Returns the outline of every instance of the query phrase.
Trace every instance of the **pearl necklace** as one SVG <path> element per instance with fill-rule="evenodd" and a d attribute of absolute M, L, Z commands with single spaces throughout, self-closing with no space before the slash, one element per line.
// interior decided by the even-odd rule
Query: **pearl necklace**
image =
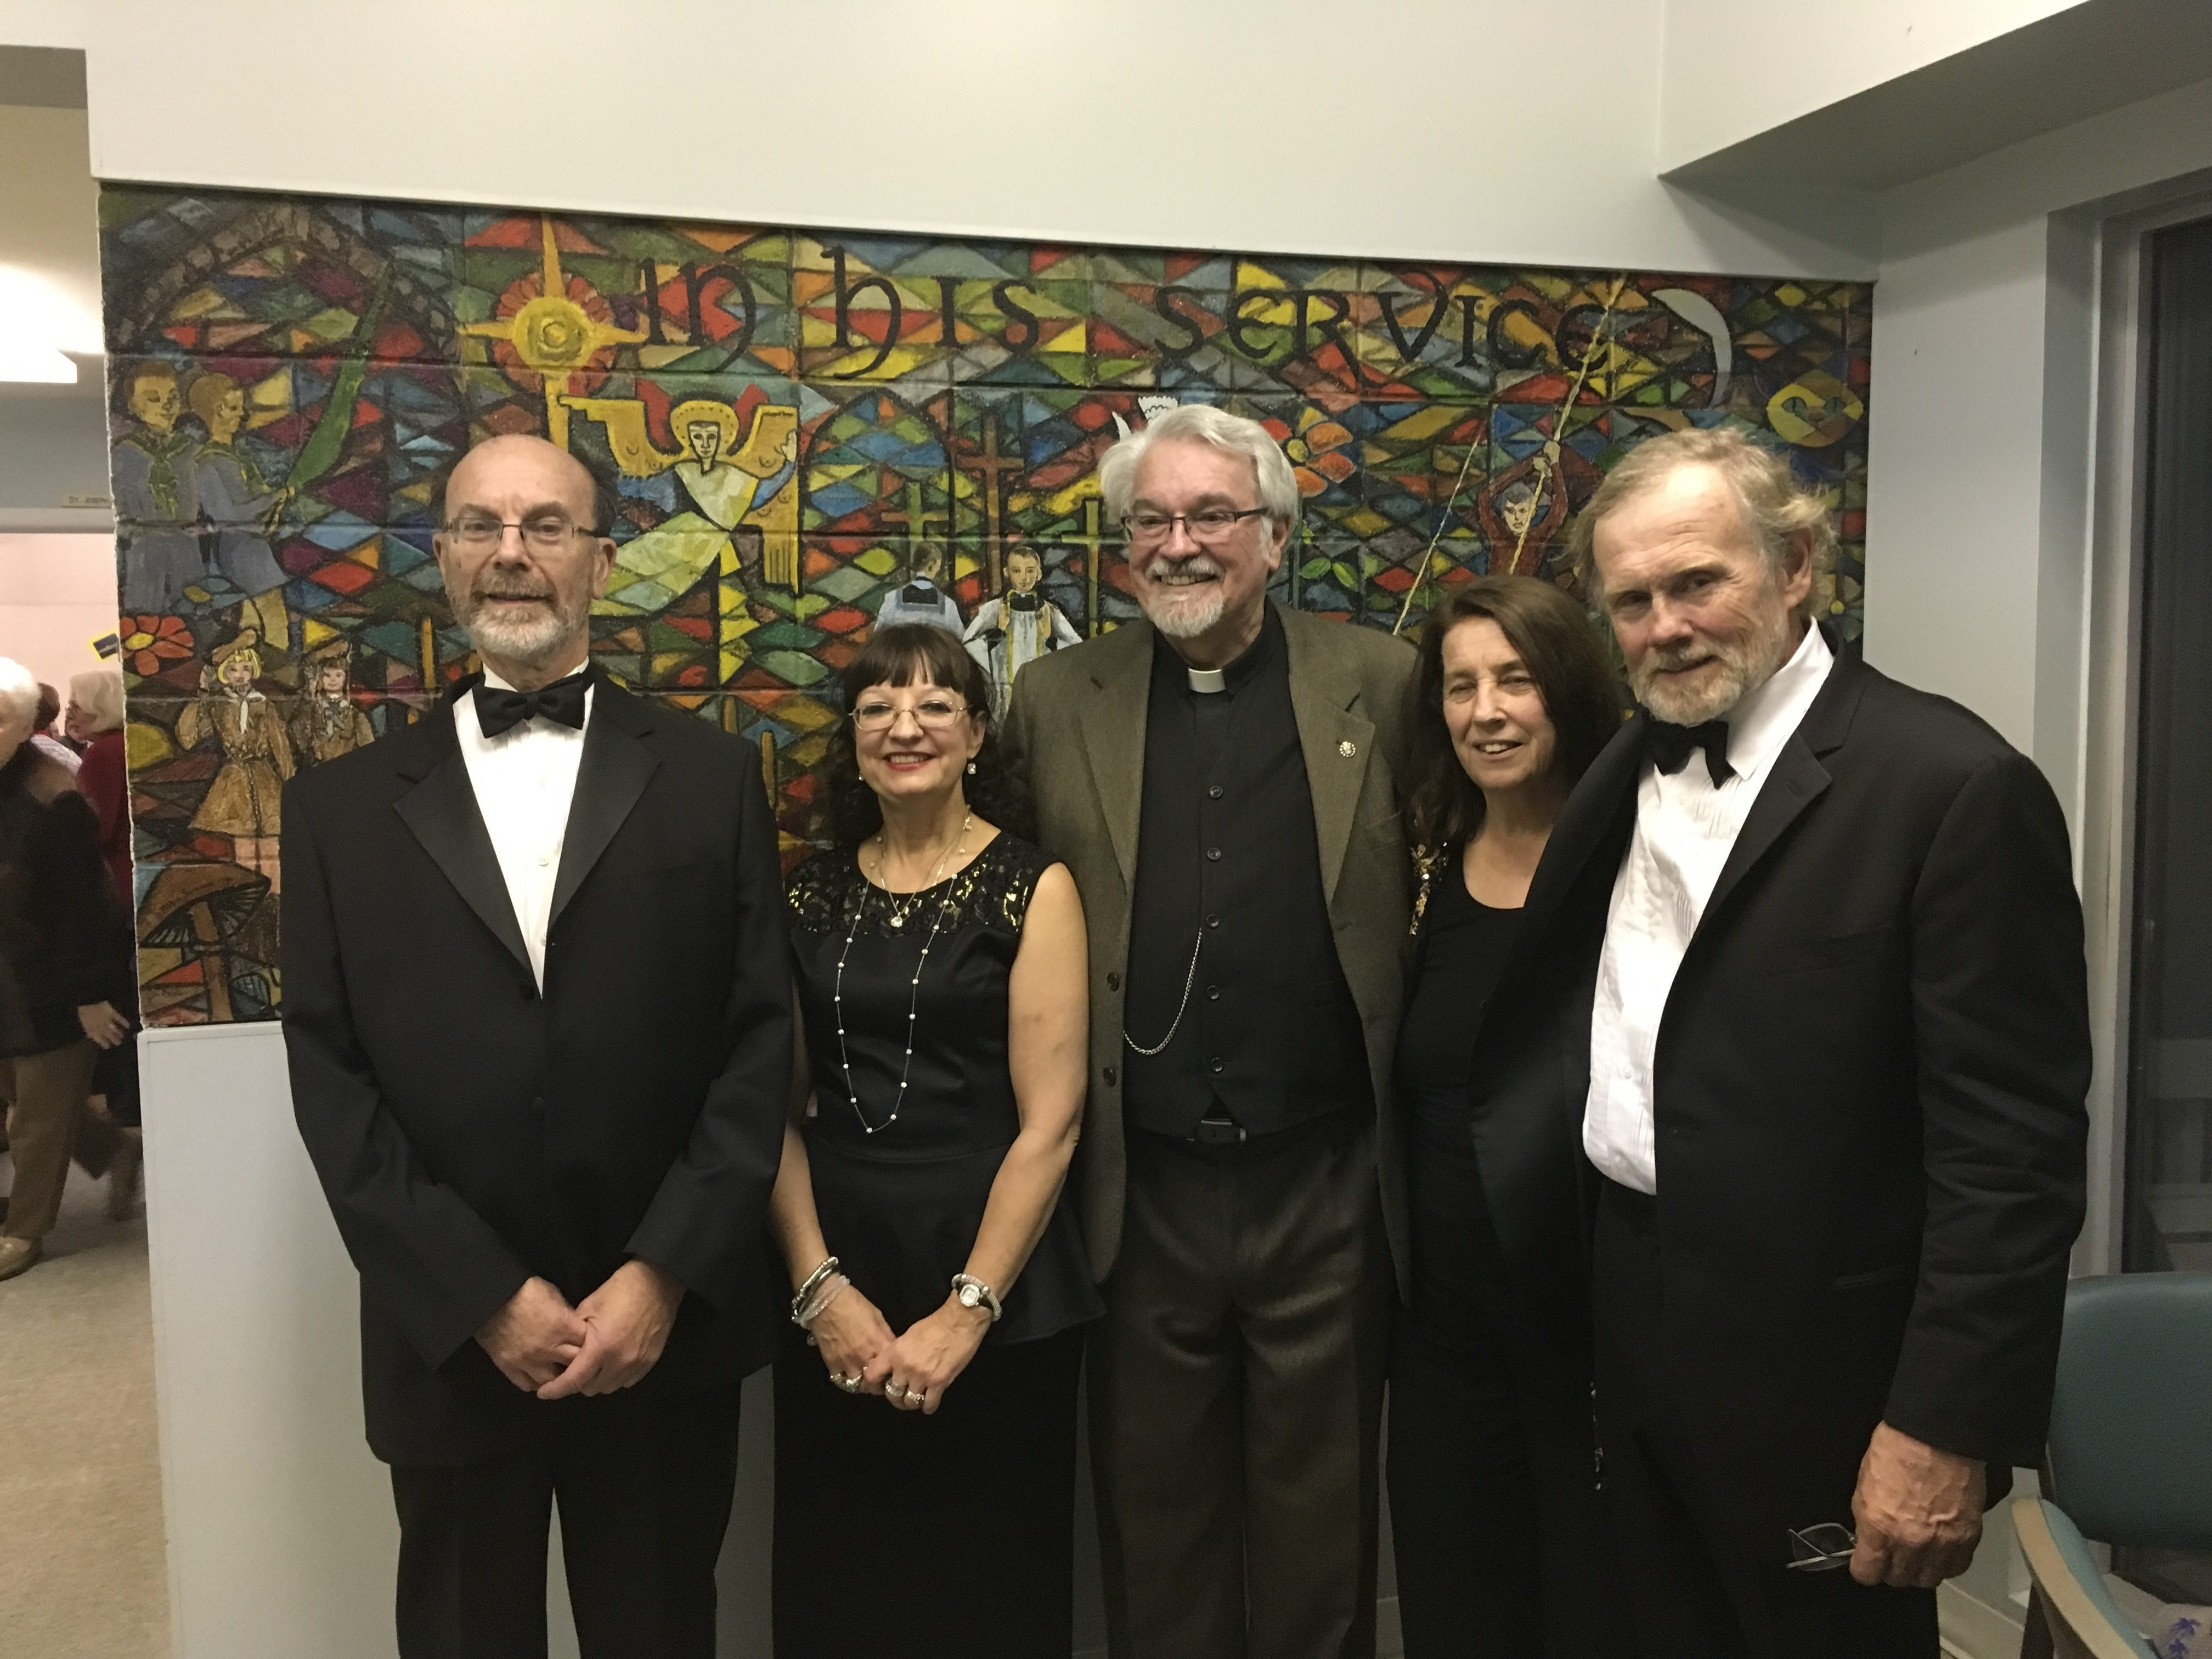
<path fill-rule="evenodd" d="M 832 995 L 842 1069 L 850 1103 L 866 1135 L 872 1136 L 896 1122 L 902 1107 L 913 1056 L 921 975 L 945 915 L 952 909 L 951 896 L 947 893 L 939 904 L 910 983 L 910 998 L 903 1066 L 892 1111 L 882 1124 L 871 1124 L 861 1109 L 849 1061 L 842 1012 L 842 983 L 846 963 L 866 907 L 866 880 L 863 871 L 864 892 L 856 906 L 836 966 Z M 937 887 L 947 863 L 963 851 L 972 822 L 972 814 L 965 814 L 957 842 L 939 858 L 924 892 Z M 895 909 L 888 885 L 883 889 L 891 927 L 900 927 L 913 908 L 902 913 Z M 880 853 L 878 875 L 887 875 L 887 859 Z"/>

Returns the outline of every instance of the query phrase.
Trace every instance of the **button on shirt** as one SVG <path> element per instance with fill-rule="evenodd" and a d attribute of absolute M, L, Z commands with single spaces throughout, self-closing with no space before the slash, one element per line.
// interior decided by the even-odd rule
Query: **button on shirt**
<path fill-rule="evenodd" d="M 1639 785 L 1634 834 L 1613 890 L 1597 978 L 1590 1038 L 1590 1081 L 1583 1131 L 1584 1152 L 1601 1175 L 1640 1192 L 1656 1194 L 1653 1063 L 1658 1033 L 1675 975 L 1731 851 L 1774 763 L 1812 705 L 1832 666 L 1833 656 L 1818 628 L 1811 628 L 1788 664 L 1723 717 L 1729 729 L 1728 759 L 1735 775 L 1715 787 L 1701 755 L 1670 775 L 1647 761 Z"/>
<path fill-rule="evenodd" d="M 543 989 L 546 939 L 565 835 L 597 688 L 586 685 L 584 728 L 574 730 L 540 716 L 524 720 L 494 738 L 483 736 L 472 696 L 463 695 L 453 704 L 456 733 L 473 793 L 499 863 L 534 977 Z M 495 689 L 515 690 L 507 681 L 486 669 L 484 681 Z"/>

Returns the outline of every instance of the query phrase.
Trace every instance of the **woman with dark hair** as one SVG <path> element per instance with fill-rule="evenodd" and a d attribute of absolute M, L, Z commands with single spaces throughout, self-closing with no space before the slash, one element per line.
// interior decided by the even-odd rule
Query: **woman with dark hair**
<path fill-rule="evenodd" d="M 1081 1327 L 1102 1310 L 1062 1187 L 1079 1127 L 1087 1051 L 1086 940 L 1071 874 L 1016 832 L 1024 817 L 1000 757 L 987 678 L 955 634 L 927 623 L 880 627 L 842 676 L 848 710 L 827 764 L 826 816 L 835 846 L 802 863 L 787 882 L 803 1048 L 771 1216 L 793 1281 L 793 1338 L 775 1368 L 775 1644 L 779 1657 L 938 1653 L 1028 1659 L 1072 1646 L 1073 1524 Z"/>
<path fill-rule="evenodd" d="M 1529 576 L 1480 576 L 1455 589 L 1428 618 L 1409 695 L 1409 816 L 1419 878 L 1405 1010 L 1395 1066 L 1412 1210 L 1412 1299 L 1393 1335 L 1389 1474 L 1405 1649 L 1409 1659 L 1508 1653 L 1561 1656 L 1609 1652 L 1606 1554 L 1596 1499 L 1588 1355 L 1554 1296 L 1540 1308 L 1506 1269 L 1490 1219 L 1493 1196 L 1516 1172 L 1485 1165 L 1481 1148 L 1502 1127 L 1477 1116 L 1514 1112 L 1521 1096 L 1480 1036 L 1483 1012 L 1530 951 L 1521 915 L 1553 827 L 1578 778 L 1620 726 L 1620 690 L 1591 619 L 1560 589 Z M 1543 1057 L 1555 1051 L 1540 1041 L 1516 1050 Z"/>

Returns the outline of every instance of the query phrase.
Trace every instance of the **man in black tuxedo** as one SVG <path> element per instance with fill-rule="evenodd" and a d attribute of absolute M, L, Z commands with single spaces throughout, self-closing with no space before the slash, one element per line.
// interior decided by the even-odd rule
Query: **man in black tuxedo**
<path fill-rule="evenodd" d="M 1933 1586 L 1969 1565 L 1988 1498 L 2043 1449 L 2069 1249 L 2083 1214 L 2085 1094 L 2090 1072 L 2081 924 L 2060 807 L 2036 768 L 1968 711 L 1878 673 L 1807 619 L 1827 518 L 1780 462 L 1732 433 L 1689 431 L 1647 441 L 1609 476 L 1576 527 L 1584 577 L 1616 634 L 1642 709 L 1588 772 L 1554 834 L 1530 896 L 1528 927 L 1543 929 L 1572 1018 L 1543 1023 L 1567 1086 L 1501 1100 L 1477 1125 L 1502 1245 L 1534 1285 L 1581 1187 L 1595 1200 L 1590 1233 L 1602 1485 L 1626 1564 L 1643 1659 L 1886 1659 L 1938 1652 Z M 1561 1179 L 1576 1139 L 1589 1164 Z"/>
<path fill-rule="evenodd" d="M 506 436 L 476 447 L 447 481 L 434 544 L 452 607 L 485 667 L 417 724 L 292 780 L 285 800 L 284 1025 L 297 1121 L 361 1279 L 364 1392 L 370 1448 L 390 1466 L 402 1533 L 396 1614 L 404 1659 L 544 1654 L 548 1510 L 559 1500 L 568 1585 L 584 1655 L 710 1656 L 714 1650 L 714 1568 L 732 1497 L 740 1379 L 768 1359 L 776 1283 L 762 1231 L 788 1098 L 793 1030 L 775 830 L 751 752 L 702 722 L 629 695 L 586 665 L 590 606 L 612 562 L 602 501 L 583 465 L 541 438 Z"/>

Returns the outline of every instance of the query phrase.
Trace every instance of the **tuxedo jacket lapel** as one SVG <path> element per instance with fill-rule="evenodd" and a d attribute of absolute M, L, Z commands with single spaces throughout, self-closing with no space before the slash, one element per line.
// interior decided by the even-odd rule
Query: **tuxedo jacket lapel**
<path fill-rule="evenodd" d="M 1590 860 L 1619 839 L 1632 820 L 1646 748 L 1647 716 L 1640 711 L 1615 734 L 1580 779 L 1547 842 L 1525 902 L 1518 938 L 1525 943 L 1541 939 L 1554 913 L 1582 877 Z"/>
<path fill-rule="evenodd" d="M 649 745 L 649 726 L 638 716 L 643 712 L 635 699 L 601 675 L 598 678 L 551 904 L 549 928 L 556 923 L 635 806 L 659 763 Z"/>
<path fill-rule="evenodd" d="M 1142 799 L 1146 736 L 1149 707 L 1152 629 L 1131 623 L 1108 636 L 1115 648 L 1097 652 L 1102 659 L 1092 672 L 1093 692 L 1080 714 L 1083 741 L 1108 834 L 1127 891 L 1133 892 Z"/>
<path fill-rule="evenodd" d="M 1825 793 L 1833 780 L 1820 759 L 1844 742 L 1863 689 L 1865 669 L 1857 656 L 1838 653 L 1825 684 L 1779 753 L 1722 869 L 1701 918 L 1698 933 L 1705 933 L 1722 914 L 1729 897 L 1795 822 Z"/>
<path fill-rule="evenodd" d="M 423 735 L 418 769 L 403 765 L 401 776 L 415 778 L 414 787 L 393 803 L 394 810 L 462 898 L 527 974 L 531 967 L 501 870 L 481 815 L 454 732 L 450 700 L 414 729 Z"/>

